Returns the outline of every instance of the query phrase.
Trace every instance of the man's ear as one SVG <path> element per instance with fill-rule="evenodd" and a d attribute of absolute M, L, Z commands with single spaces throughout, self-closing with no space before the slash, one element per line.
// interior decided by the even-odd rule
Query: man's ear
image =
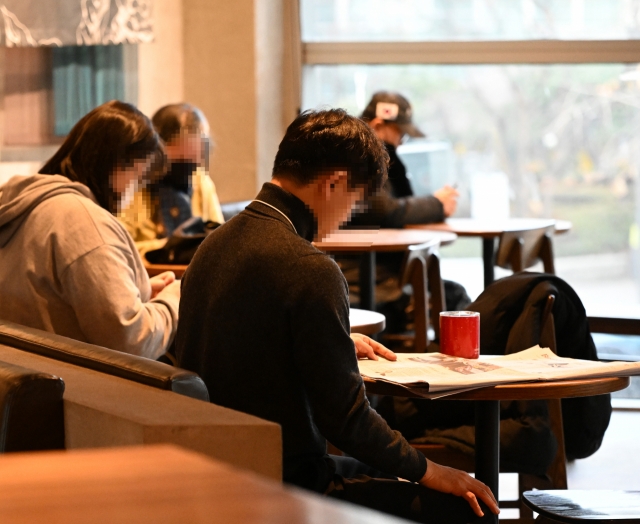
<path fill-rule="evenodd" d="M 320 177 L 319 182 L 319 189 L 324 200 L 329 200 L 334 192 L 337 186 L 347 181 L 347 171 L 335 170 L 337 171 L 331 171 Z"/>
<path fill-rule="evenodd" d="M 385 125 L 385 121 L 382 119 L 377 117 L 372 119 L 368 122 L 369 126 L 375 130 L 377 130 L 381 128 L 381 127 Z"/>

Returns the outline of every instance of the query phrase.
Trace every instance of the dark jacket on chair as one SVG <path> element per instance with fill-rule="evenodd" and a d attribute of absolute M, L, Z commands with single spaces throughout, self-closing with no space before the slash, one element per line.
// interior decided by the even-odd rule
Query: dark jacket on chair
<path fill-rule="evenodd" d="M 597 352 L 589 330 L 585 309 L 576 293 L 564 280 L 549 274 L 522 272 L 494 282 L 471 304 L 470 309 L 481 313 L 481 347 L 484 354 L 508 354 L 517 352 L 537 344 L 549 347 L 548 332 L 541 332 L 540 321 L 549 293 L 556 296 L 553 308 L 557 354 L 562 357 L 597 360 Z M 563 399 L 562 406 L 566 453 L 569 460 L 587 457 L 599 449 L 611 416 L 611 401 L 608 395 Z"/>
<path fill-rule="evenodd" d="M 542 315 L 550 293 L 556 297 L 552 311 L 555 329 L 555 346 L 559 356 L 597 361 L 596 350 L 589 331 L 585 310 L 574 290 L 563 280 L 553 275 L 527 272 L 523 272 L 498 280 L 489 286 L 468 309 L 481 313 L 481 353 L 499 355 L 515 353 L 538 344 L 543 347 L 554 347 L 553 332 L 547 323 L 543 331 L 541 324 Z M 502 468 L 523 473 L 543 475 L 556 455 L 557 443 L 550 426 L 546 401 L 501 401 L 500 428 L 500 459 Z M 439 443 L 472 454 L 475 447 L 474 418 L 474 403 L 461 401 L 451 403 L 424 401 L 400 401 L 395 399 L 391 408 L 388 401 L 379 410 L 394 428 L 399 430 L 409 439 L 417 443 Z M 600 446 L 611 416 L 610 394 L 590 397 L 562 399 L 562 408 L 566 455 L 569 460 L 586 457 L 594 453 Z"/>

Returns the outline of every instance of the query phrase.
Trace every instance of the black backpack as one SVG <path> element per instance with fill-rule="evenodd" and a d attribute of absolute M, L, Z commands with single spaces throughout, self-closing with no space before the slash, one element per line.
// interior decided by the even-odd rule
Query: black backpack
<path fill-rule="evenodd" d="M 184 265 L 189 264 L 197 249 L 205 238 L 221 224 L 211 221 L 204 222 L 201 217 L 192 217 L 178 226 L 168 240 L 164 247 L 159 249 L 150 251 L 145 254 L 147 261 L 153 264 L 169 264 Z"/>

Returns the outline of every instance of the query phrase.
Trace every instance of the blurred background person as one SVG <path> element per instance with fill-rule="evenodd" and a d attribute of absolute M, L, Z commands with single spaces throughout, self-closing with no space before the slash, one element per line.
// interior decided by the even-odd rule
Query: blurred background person
<path fill-rule="evenodd" d="M 405 166 L 396 151 L 406 137 L 420 138 L 426 135 L 412 123 L 412 108 L 408 100 L 398 93 L 381 91 L 374 94 L 361 116 L 384 143 L 390 158 L 388 181 L 382 191 L 370 199 L 367 211 L 353 218 L 354 224 L 399 228 L 409 224 L 416 224 L 440 222 L 455 213 L 459 194 L 455 188 L 448 186 L 441 187 L 431 195 L 420 197 L 415 197 Z"/>
<path fill-rule="evenodd" d="M 399 93 L 380 91 L 374 94 L 361 116 L 383 142 L 390 158 L 388 179 L 382 190 L 367 200 L 364 210 L 352 218 L 348 227 L 368 227 L 401 228 L 407 225 L 442 222 L 456 211 L 459 192 L 453 187 L 445 186 L 427 196 L 415 196 L 405 167 L 396 150 L 407 137 L 420 138 L 426 135 L 412 122 L 412 108 L 408 100 Z M 379 253 L 377 257 L 376 276 L 376 298 L 377 310 L 385 315 L 387 322 L 386 333 L 394 333 L 405 331 L 410 320 L 407 311 L 410 307 L 410 296 L 402 292 L 398 283 L 405 253 Z M 471 300 L 463 286 L 455 282 L 444 280 L 446 310 L 464 310 Z M 357 257 L 344 256 L 337 258 L 348 281 L 351 299 L 355 304 L 359 299 L 359 261 Z"/>
<path fill-rule="evenodd" d="M 159 178 L 147 187 L 137 192 L 130 206 L 123 210 L 119 217 L 142 251 L 159 247 L 162 243 L 148 242 L 169 237 L 177 227 L 192 217 L 201 217 L 204 222 L 211 221 L 220 224 L 224 221 L 215 186 L 208 173 L 210 151 L 213 145 L 211 140 L 209 123 L 201 110 L 187 103 L 165 105 L 152 116 L 153 125 L 164 143 L 167 163 L 166 169 Z"/>

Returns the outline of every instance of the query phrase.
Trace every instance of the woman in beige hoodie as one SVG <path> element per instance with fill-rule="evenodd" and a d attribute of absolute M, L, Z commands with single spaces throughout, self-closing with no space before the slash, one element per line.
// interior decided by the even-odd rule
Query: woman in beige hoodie
<path fill-rule="evenodd" d="M 177 328 L 180 287 L 172 272 L 149 279 L 132 239 L 114 215 L 125 206 L 138 187 L 146 183 L 151 166 L 164 158 L 161 143 L 149 119 L 131 105 L 114 100 L 96 108 L 78 122 L 58 151 L 36 175 L 28 177 L 15 176 L 0 188 L 0 318 L 113 349 L 154 359 L 162 355 L 171 342 Z"/>

